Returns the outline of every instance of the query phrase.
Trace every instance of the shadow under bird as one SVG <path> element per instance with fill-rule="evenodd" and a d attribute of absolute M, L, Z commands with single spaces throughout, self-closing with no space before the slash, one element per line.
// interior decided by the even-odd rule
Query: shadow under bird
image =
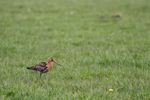
<path fill-rule="evenodd" d="M 28 69 L 40 72 L 40 77 L 41 79 L 41 75 L 44 73 L 48 72 L 52 67 L 52 62 L 54 62 L 59 65 L 61 66 L 63 65 L 61 65 L 55 61 L 54 61 L 52 57 L 49 57 L 48 59 L 48 63 L 46 62 L 42 62 L 38 64 L 28 67 L 26 68 Z"/>

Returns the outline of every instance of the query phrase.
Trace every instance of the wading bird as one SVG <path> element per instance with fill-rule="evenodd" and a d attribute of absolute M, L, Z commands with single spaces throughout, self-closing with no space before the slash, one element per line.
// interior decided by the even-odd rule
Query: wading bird
<path fill-rule="evenodd" d="M 40 79 L 43 72 L 44 73 L 45 73 L 49 71 L 52 67 L 52 61 L 61 66 L 63 65 L 61 65 L 55 61 L 54 61 L 52 57 L 49 57 L 48 59 L 48 63 L 44 62 L 42 62 L 38 64 L 28 67 L 26 68 L 29 69 L 40 72 Z"/>

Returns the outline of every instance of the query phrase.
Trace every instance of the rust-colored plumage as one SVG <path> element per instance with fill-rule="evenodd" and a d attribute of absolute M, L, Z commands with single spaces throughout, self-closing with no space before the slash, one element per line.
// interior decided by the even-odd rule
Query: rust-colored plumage
<path fill-rule="evenodd" d="M 52 62 L 54 62 L 59 65 L 62 66 L 60 64 L 55 61 L 54 61 L 52 57 L 49 57 L 48 59 L 48 63 L 44 62 L 42 62 L 38 64 L 28 67 L 26 68 L 29 69 L 40 72 L 40 78 L 43 72 L 44 73 L 45 73 L 49 71 L 52 67 Z"/>

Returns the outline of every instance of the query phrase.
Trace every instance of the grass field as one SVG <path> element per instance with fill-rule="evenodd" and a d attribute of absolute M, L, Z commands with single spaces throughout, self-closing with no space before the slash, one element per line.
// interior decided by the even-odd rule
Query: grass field
<path fill-rule="evenodd" d="M 150 0 L 73 0 L 1 0 L 0 3 L 0 76 L 0 100 L 150 100 L 150 22 Z M 39 79 L 39 73 L 25 69 L 25 68 L 40 62 L 47 61 L 50 56 L 56 61 L 62 65 L 62 67 L 53 63 L 53 68 L 47 73 L 43 74 L 41 79 Z M 117 13 L 123 14 L 120 18 L 112 18 L 111 16 Z M 108 18 L 104 19 L 99 16 L 104 16 Z M 108 91 L 113 88 L 112 92 Z"/>

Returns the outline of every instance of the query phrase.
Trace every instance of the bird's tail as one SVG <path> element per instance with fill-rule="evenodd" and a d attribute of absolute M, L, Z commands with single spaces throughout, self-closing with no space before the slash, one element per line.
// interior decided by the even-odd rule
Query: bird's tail
<path fill-rule="evenodd" d="M 29 66 L 31 67 L 27 67 L 27 69 L 34 69 L 34 66 Z"/>
<path fill-rule="evenodd" d="M 30 69 L 30 67 L 27 67 L 27 69 Z"/>

